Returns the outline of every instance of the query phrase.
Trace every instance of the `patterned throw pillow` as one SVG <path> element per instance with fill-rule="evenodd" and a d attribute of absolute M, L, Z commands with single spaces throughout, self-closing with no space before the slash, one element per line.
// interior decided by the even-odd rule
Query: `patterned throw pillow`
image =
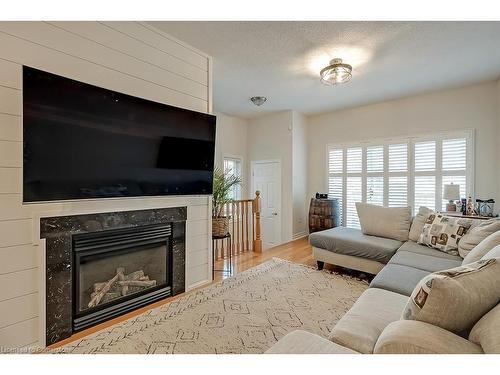
<path fill-rule="evenodd" d="M 500 262 L 496 259 L 489 259 L 434 273 L 424 277 L 417 285 L 413 291 L 402 314 L 402 319 L 409 320 L 416 320 L 428 323 L 456 333 L 469 330 L 480 318 L 492 308 L 497 305 L 500 299 Z"/>
<path fill-rule="evenodd" d="M 472 220 L 456 217 L 450 217 L 435 213 L 430 213 L 426 220 L 417 243 L 454 255 L 458 255 L 458 244 L 461 238 L 465 235 L 472 224 Z"/>

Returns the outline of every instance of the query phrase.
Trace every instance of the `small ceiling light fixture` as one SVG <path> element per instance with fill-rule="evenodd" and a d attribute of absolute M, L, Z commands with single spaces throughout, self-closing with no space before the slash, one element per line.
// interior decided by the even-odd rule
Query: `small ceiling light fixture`
<path fill-rule="evenodd" d="M 263 105 L 267 100 L 267 98 L 263 96 L 253 96 L 255 97 L 251 97 L 250 99 L 254 105 L 259 106 Z"/>
<path fill-rule="evenodd" d="M 352 75 L 352 66 L 348 64 L 343 63 L 341 58 L 336 58 L 331 60 L 328 66 L 324 68 L 320 71 L 320 78 L 321 82 L 327 85 L 335 85 L 341 83 L 346 83 L 351 79 Z"/>

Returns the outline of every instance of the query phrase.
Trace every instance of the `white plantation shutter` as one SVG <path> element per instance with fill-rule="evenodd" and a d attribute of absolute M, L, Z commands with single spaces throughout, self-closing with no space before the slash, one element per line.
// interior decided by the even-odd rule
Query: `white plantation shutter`
<path fill-rule="evenodd" d="M 401 177 L 389 177 L 389 182 L 388 195 L 389 193 L 388 202 L 388 207 L 402 207 L 407 206 L 407 189 L 408 191 L 407 176 Z"/>
<path fill-rule="evenodd" d="M 402 144 L 393 144 L 389 145 L 389 172 L 407 172 L 407 152 L 408 146 L 407 142 Z"/>
<path fill-rule="evenodd" d="M 354 148 L 348 148 L 347 151 L 347 173 L 361 173 L 362 171 L 362 149 L 361 147 L 358 147 Z"/>
<path fill-rule="evenodd" d="M 447 139 L 443 140 L 442 145 L 442 167 L 443 171 L 465 171 L 466 167 L 466 138 L 460 138 L 458 139 Z"/>
<path fill-rule="evenodd" d="M 362 177 L 347 177 L 347 183 L 346 206 L 346 226 L 354 228 L 360 228 L 359 220 L 356 208 L 354 203 L 362 201 Z"/>
<path fill-rule="evenodd" d="M 329 179 L 328 193 L 330 198 L 337 198 L 339 202 L 339 210 L 340 208 L 339 216 L 341 220 L 341 223 L 343 223 L 342 217 L 343 207 L 343 177 L 338 177 L 330 176 Z"/>
<path fill-rule="evenodd" d="M 384 202 L 384 178 L 375 176 L 376 177 L 367 177 L 367 183 L 366 202 L 372 204 L 383 206 Z"/>
<path fill-rule="evenodd" d="M 451 183 L 460 185 L 461 198 L 472 194 L 472 185 L 471 180 L 473 164 L 470 159 L 473 136 L 471 132 L 465 131 L 454 135 L 447 134 L 427 135 L 423 137 L 373 142 L 328 148 L 328 190 L 331 197 L 338 198 L 343 211 L 341 216 L 343 224 L 350 227 L 359 228 L 359 221 L 355 207 L 356 202 L 361 201 L 373 204 L 395 207 L 400 206 L 411 206 L 416 213 L 421 205 L 438 210 L 444 210 L 447 202 L 442 199 L 443 185 Z"/>
<path fill-rule="evenodd" d="M 384 172 L 384 147 L 381 145 L 377 146 L 367 147 L 366 153 L 367 165 L 367 172 L 369 173 Z"/>
<path fill-rule="evenodd" d="M 415 183 L 414 188 L 415 192 L 414 205 L 415 214 L 420 206 L 425 206 L 434 210 L 435 209 L 436 195 L 436 176 L 415 176 Z"/>
<path fill-rule="evenodd" d="M 414 154 L 415 154 L 415 171 L 435 171 L 436 167 L 436 141 L 427 141 L 423 142 L 416 142 Z"/>
<path fill-rule="evenodd" d="M 329 164 L 329 173 L 342 173 L 343 171 L 343 150 L 341 149 L 333 149 L 329 151 L 329 158 L 328 156 Z"/>

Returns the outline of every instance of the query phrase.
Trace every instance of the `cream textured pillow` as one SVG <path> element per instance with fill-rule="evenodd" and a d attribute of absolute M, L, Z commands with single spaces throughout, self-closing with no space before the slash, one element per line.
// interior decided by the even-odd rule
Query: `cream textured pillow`
<path fill-rule="evenodd" d="M 467 264 L 475 262 L 479 260 L 484 256 L 496 246 L 500 244 L 500 230 L 491 234 L 484 239 L 476 246 L 469 252 L 463 260 L 462 264 Z"/>
<path fill-rule="evenodd" d="M 402 314 L 402 319 L 424 321 L 455 333 L 463 332 L 470 329 L 481 317 L 498 303 L 500 299 L 500 262 L 496 259 L 485 260 L 447 270 L 434 273 L 424 277 L 414 289 Z"/>
<path fill-rule="evenodd" d="M 386 207 L 357 202 L 356 207 L 358 215 L 360 221 L 361 229 L 364 234 L 395 239 L 403 242 L 408 240 L 409 231 L 411 223 L 411 207 Z"/>
<path fill-rule="evenodd" d="M 484 352 L 488 354 L 500 354 L 500 303 L 480 319 L 470 332 L 469 340 L 481 346 Z"/>
<path fill-rule="evenodd" d="M 413 219 L 410 229 L 409 235 L 409 239 L 415 242 L 417 242 L 422 232 L 422 230 L 427 218 L 434 211 L 424 206 L 421 206 L 418 213 L 417 214 Z"/>
<path fill-rule="evenodd" d="M 463 235 L 465 235 L 472 223 L 471 219 L 467 219 L 456 217 L 450 217 L 439 214 L 433 213 L 428 216 L 423 228 L 417 243 L 454 255 L 458 255 L 458 244 Z"/>
<path fill-rule="evenodd" d="M 465 258 L 470 251 L 475 247 L 483 240 L 491 234 L 500 230 L 500 220 L 496 219 L 493 219 L 484 221 L 475 226 L 471 227 L 470 231 L 461 239 L 459 246 L 459 253 L 462 258 Z"/>

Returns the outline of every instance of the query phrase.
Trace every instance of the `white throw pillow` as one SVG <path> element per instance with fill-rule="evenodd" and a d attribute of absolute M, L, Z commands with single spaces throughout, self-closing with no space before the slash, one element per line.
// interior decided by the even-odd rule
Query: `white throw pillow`
<path fill-rule="evenodd" d="M 491 234 L 496 232 L 500 230 L 500 220 L 496 219 L 492 219 L 488 220 L 477 220 L 480 221 L 477 225 L 473 225 L 466 235 L 461 239 L 458 250 L 461 257 L 466 258 L 467 254 L 471 251 L 482 241 Z"/>
<path fill-rule="evenodd" d="M 401 241 L 407 241 L 408 239 L 411 222 L 411 207 L 386 207 L 357 202 L 356 207 L 362 231 L 365 234 L 394 239 Z"/>
<path fill-rule="evenodd" d="M 434 211 L 424 206 L 421 206 L 418 213 L 417 214 L 413 219 L 410 229 L 409 235 L 409 239 L 415 242 L 417 242 L 422 232 L 423 227 L 428 217 Z"/>
<path fill-rule="evenodd" d="M 472 220 L 458 217 L 451 217 L 440 214 L 432 213 L 428 217 L 423 227 L 422 232 L 419 238 L 418 243 L 426 246 L 431 247 L 446 253 L 454 255 L 458 255 L 458 245 L 461 238 L 465 235 L 472 224 Z"/>
<path fill-rule="evenodd" d="M 467 254 L 462 263 L 463 264 L 467 264 L 475 262 L 479 260 L 484 256 L 490 252 L 494 247 L 500 244 L 500 230 L 491 234 L 484 239 Z"/>

